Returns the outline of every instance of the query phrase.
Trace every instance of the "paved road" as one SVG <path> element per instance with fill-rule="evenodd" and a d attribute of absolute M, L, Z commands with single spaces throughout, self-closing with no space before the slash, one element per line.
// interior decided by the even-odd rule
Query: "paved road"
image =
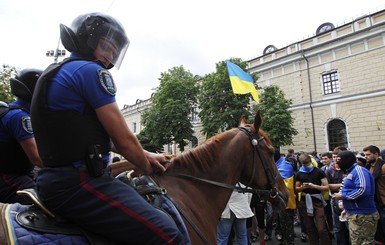
<path fill-rule="evenodd" d="M 295 244 L 298 245 L 303 245 L 310 244 L 307 242 L 302 242 L 300 239 L 301 232 L 300 230 L 300 226 L 295 226 L 295 230 L 294 228 L 296 235 Z M 266 241 L 265 244 L 268 245 L 279 245 L 279 241 L 276 240 L 274 232 L 273 233 L 271 240 Z M 251 244 L 254 245 L 259 245 L 260 243 L 260 241 L 258 240 L 255 242 Z M 332 244 L 335 245 L 336 243 L 334 238 L 332 241 Z"/>

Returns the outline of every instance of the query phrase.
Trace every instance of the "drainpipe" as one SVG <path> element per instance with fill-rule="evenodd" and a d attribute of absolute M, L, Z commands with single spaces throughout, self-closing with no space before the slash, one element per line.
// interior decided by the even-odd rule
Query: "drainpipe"
<path fill-rule="evenodd" d="M 311 112 L 312 127 L 313 133 L 313 138 L 314 150 L 317 151 L 316 141 L 315 130 L 314 115 L 314 111 L 312 105 L 312 93 L 311 84 L 310 75 L 309 66 L 309 62 L 305 55 L 304 56 L 304 51 L 302 51 L 302 55 L 306 63 L 306 67 L 308 79 L 309 93 L 309 100 L 310 100 L 309 104 Z"/>

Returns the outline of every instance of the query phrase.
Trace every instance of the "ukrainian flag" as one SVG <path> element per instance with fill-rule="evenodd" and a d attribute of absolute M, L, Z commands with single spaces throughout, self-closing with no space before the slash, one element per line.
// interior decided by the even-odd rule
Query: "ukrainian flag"
<path fill-rule="evenodd" d="M 230 79 L 231 84 L 233 91 L 234 94 L 242 94 L 251 93 L 252 96 L 254 100 L 258 103 L 259 103 L 259 99 L 257 91 L 254 86 L 254 82 L 252 77 L 247 73 L 240 68 L 240 67 L 229 61 L 226 61 L 228 72 Z"/>

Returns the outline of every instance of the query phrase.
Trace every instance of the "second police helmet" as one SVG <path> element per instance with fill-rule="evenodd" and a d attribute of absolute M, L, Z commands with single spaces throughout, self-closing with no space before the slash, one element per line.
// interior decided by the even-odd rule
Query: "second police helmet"
<path fill-rule="evenodd" d="M 18 72 L 14 78 L 10 78 L 10 83 L 11 93 L 17 97 L 23 99 L 25 103 L 31 104 L 32 97 L 37 81 L 41 75 L 43 71 L 39 69 L 29 68 L 22 70 Z"/>
<path fill-rule="evenodd" d="M 60 26 L 60 35 L 63 46 L 70 52 L 75 52 L 86 58 L 93 59 L 95 58 L 93 54 L 97 47 L 100 39 L 102 39 L 113 45 L 116 50 L 113 57 L 109 62 L 118 69 L 119 69 L 129 44 L 129 40 L 121 23 L 114 18 L 106 14 L 95 12 L 81 15 L 74 19 L 70 28 L 62 24 Z"/>

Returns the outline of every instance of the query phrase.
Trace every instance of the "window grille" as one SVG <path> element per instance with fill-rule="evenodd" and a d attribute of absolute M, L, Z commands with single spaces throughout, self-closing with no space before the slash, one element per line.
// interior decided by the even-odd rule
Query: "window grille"
<path fill-rule="evenodd" d="M 340 86 L 339 77 L 337 72 L 331 72 L 333 73 L 329 73 L 322 75 L 322 76 L 324 95 L 332 94 L 335 93 L 340 92 Z"/>
<path fill-rule="evenodd" d="M 329 149 L 330 150 L 332 151 L 335 147 L 339 146 L 343 146 L 347 148 L 348 148 L 347 135 L 346 127 L 345 123 L 341 120 L 337 119 L 334 119 L 328 123 L 327 128 L 328 133 Z"/>

